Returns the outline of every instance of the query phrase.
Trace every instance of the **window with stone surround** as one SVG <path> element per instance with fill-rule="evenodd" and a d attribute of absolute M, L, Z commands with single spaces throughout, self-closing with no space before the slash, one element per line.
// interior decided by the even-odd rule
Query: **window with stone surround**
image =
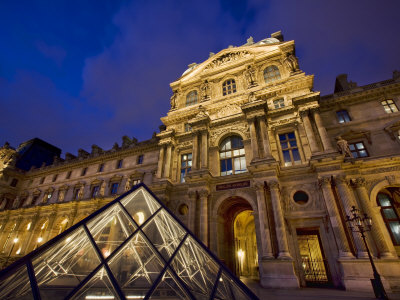
<path fill-rule="evenodd" d="M 382 106 L 383 106 L 386 113 L 389 113 L 398 112 L 398 109 L 396 105 L 393 101 L 394 100 L 388 99 L 390 100 L 385 100 L 381 101 Z"/>
<path fill-rule="evenodd" d="M 101 163 L 98 168 L 98 172 L 103 172 L 104 170 L 104 163 Z"/>
<path fill-rule="evenodd" d="M 363 142 L 361 140 L 360 142 L 350 143 L 348 144 L 351 152 L 354 158 L 358 158 L 367 157 L 369 156 L 365 146 Z"/>
<path fill-rule="evenodd" d="M 110 194 L 113 195 L 117 194 L 118 190 L 119 183 L 117 182 L 115 182 L 111 184 Z"/>
<path fill-rule="evenodd" d="M 283 158 L 284 162 L 284 166 L 290 166 L 298 164 L 301 164 L 301 160 L 295 134 L 294 132 L 291 132 L 283 134 L 279 134 L 279 139 Z"/>
<path fill-rule="evenodd" d="M 234 93 L 236 93 L 236 83 L 234 79 L 229 79 L 225 81 L 222 86 L 223 96 L 228 95 Z"/>
<path fill-rule="evenodd" d="M 190 106 L 196 104 L 198 101 L 198 94 L 196 90 L 192 90 L 194 91 L 189 92 L 186 97 L 186 106 Z"/>
<path fill-rule="evenodd" d="M 274 65 L 270 66 L 268 66 L 264 71 L 264 77 L 265 83 L 269 83 L 280 79 L 281 77 L 278 67 Z"/>
<path fill-rule="evenodd" d="M 347 110 L 341 110 L 336 112 L 337 118 L 339 123 L 346 123 L 351 121 L 350 117 Z"/>
<path fill-rule="evenodd" d="M 394 245 L 399 246 L 400 244 L 400 220 L 398 212 L 396 208 L 396 202 L 395 197 L 399 198 L 399 188 L 388 188 L 378 193 L 377 198 L 378 205 L 381 207 L 381 213 L 384 221 L 392 239 Z M 397 202 L 398 207 L 399 202 Z"/>
<path fill-rule="evenodd" d="M 121 159 L 117 161 L 117 162 L 116 168 L 118 169 L 122 168 L 123 164 L 123 160 Z"/>
<path fill-rule="evenodd" d="M 138 164 L 143 164 L 144 157 L 143 153 L 142 155 L 139 155 L 137 159 L 137 164 L 140 165 Z"/>
<path fill-rule="evenodd" d="M 230 136 L 223 140 L 219 147 L 220 165 L 220 175 L 223 176 L 242 173 L 247 171 L 246 166 L 245 151 L 242 138 L 239 136 Z"/>
<path fill-rule="evenodd" d="M 181 169 L 180 182 L 184 184 L 185 180 L 186 175 L 190 172 L 192 165 L 192 154 L 190 153 L 186 154 L 181 155 Z"/>
<path fill-rule="evenodd" d="M 273 103 L 275 109 L 283 108 L 285 106 L 284 101 L 284 99 L 282 98 L 280 99 L 274 100 Z"/>
<path fill-rule="evenodd" d="M 100 189 L 100 185 L 94 185 L 92 188 L 91 197 L 93 198 L 97 197 L 98 194 Z"/>
<path fill-rule="evenodd" d="M 192 131 L 192 127 L 187 123 L 185 123 L 184 126 L 184 131 L 187 132 L 191 132 Z"/>

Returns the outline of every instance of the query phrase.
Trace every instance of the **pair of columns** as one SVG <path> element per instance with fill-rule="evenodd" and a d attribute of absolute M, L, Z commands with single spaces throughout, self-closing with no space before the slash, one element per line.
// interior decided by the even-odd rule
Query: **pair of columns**
<path fill-rule="evenodd" d="M 170 177 L 171 164 L 172 158 L 172 146 L 171 142 L 166 144 L 162 144 L 160 150 L 158 164 L 157 174 L 157 178 L 166 178 Z"/>
<path fill-rule="evenodd" d="M 270 144 L 268 135 L 268 131 L 264 115 L 259 117 L 254 117 L 247 120 L 249 125 L 251 142 L 252 152 L 252 160 L 261 158 L 265 158 L 269 159 L 272 158 L 271 153 Z M 257 135 L 256 124 L 258 125 L 261 143 L 261 147 L 262 151 L 261 155 L 260 155 Z"/>
<path fill-rule="evenodd" d="M 206 169 L 208 166 L 208 134 L 207 130 L 200 130 L 202 131 L 197 131 L 193 132 L 193 136 L 192 163 L 192 168 L 193 170 L 200 169 Z"/>
<path fill-rule="evenodd" d="M 193 208 L 189 213 L 191 220 L 189 220 L 189 224 L 200 239 L 205 245 L 208 245 L 208 225 L 209 221 L 208 214 L 208 200 L 209 194 L 208 190 L 204 189 L 197 190 L 199 191 L 191 190 L 188 194 L 191 201 L 191 207 Z M 198 222 L 197 227 L 195 223 L 197 218 Z M 196 218 L 197 213 L 200 215 Z"/>
<path fill-rule="evenodd" d="M 311 151 L 313 153 L 319 152 L 319 148 L 317 142 L 312 126 L 309 114 L 312 113 L 318 132 L 319 136 L 320 136 L 324 152 L 325 151 L 333 151 L 332 145 L 326 130 L 322 122 L 318 109 L 312 109 L 311 111 L 305 110 L 300 112 L 307 138 L 308 139 Z"/>

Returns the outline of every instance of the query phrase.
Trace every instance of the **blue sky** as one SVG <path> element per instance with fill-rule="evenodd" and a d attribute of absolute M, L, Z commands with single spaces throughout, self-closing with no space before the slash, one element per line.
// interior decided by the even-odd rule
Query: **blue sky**
<path fill-rule="evenodd" d="M 0 144 L 8 141 L 14 146 L 33 137 L 39 137 L 63 149 L 63 153 L 68 152 L 76 153 L 78 148 L 89 150 L 92 143 L 108 149 L 124 135 L 133 136 L 141 140 L 148 139 L 161 123 L 160 118 L 168 112 L 171 93 L 169 83 L 177 79 L 190 63 L 206 60 L 210 52 L 217 52 L 231 45 L 242 45 L 250 35 L 257 41 L 281 29 L 286 40 L 296 40 L 296 53 L 300 60 L 300 67 L 308 74 L 315 74 L 315 89 L 325 94 L 332 93 L 336 74 L 349 73 L 349 79 L 361 85 L 390 78 L 393 70 L 400 69 L 400 23 L 398 19 L 400 1 L 356 1 L 264 1 L 259 0 L 181 1 L 7 1 L 0 1 Z"/>

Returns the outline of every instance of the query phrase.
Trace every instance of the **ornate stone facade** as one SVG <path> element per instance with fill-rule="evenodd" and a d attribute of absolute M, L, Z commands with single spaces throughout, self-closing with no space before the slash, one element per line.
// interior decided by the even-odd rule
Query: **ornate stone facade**
<path fill-rule="evenodd" d="M 236 273 L 244 276 L 257 274 L 263 287 L 297 287 L 309 284 L 312 268 L 302 246 L 305 239 L 317 246 L 325 272 L 318 283 L 351 289 L 371 290 L 370 279 L 372 274 L 365 250 L 358 234 L 350 231 L 345 221 L 352 205 L 371 216 L 374 228 L 368 236 L 368 242 L 385 285 L 394 291 L 400 287 L 400 242 L 395 231 L 400 204 L 400 125 L 400 81 L 398 77 L 363 87 L 339 82 L 335 93 L 321 97 L 313 88 L 313 76 L 302 72 L 295 54 L 294 42 L 269 38 L 261 41 L 223 50 L 199 64 L 194 64 L 177 80 L 172 83 L 171 110 L 161 119 L 164 124 L 159 133 L 150 140 L 142 142 L 124 136 L 121 147 L 117 144 L 109 151 L 93 145 L 91 154 L 80 148 L 77 155 L 67 154 L 65 160 L 57 157 L 52 165 L 26 171 L 18 170 L 13 162 L 19 154 L 7 144 L 0 149 L 0 253 L 3 266 L 34 249 L 139 182 L 143 182 L 215 253 Z M 391 195 L 394 217 L 389 220 L 384 217 L 379 195 Z M 235 230 L 255 234 L 254 243 L 246 241 L 243 234 L 237 239 Z M 250 251 L 256 262 L 246 263 L 246 253 Z M 246 217 L 238 220 L 238 215 L 246 211 Z"/>

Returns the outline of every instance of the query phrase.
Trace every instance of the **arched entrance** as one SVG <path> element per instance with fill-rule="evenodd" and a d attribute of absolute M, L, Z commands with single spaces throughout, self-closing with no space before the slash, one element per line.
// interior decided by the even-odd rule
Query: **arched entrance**
<path fill-rule="evenodd" d="M 238 276 L 257 278 L 259 277 L 258 264 L 258 257 L 255 227 L 253 211 L 251 206 L 244 198 L 234 196 L 223 201 L 218 210 L 217 241 L 218 253 L 220 258 L 227 266 L 230 270 Z"/>

